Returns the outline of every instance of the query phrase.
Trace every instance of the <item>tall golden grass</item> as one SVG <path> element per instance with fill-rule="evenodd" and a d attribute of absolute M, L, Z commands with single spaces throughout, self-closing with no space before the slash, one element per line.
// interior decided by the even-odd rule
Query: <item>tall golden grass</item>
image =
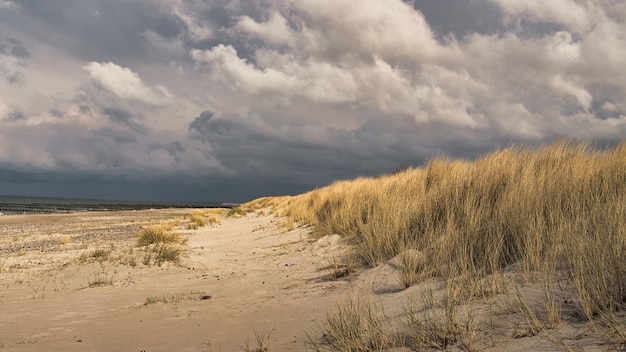
<path fill-rule="evenodd" d="M 320 235 L 336 233 L 354 239 L 356 253 L 363 265 L 374 266 L 408 250 L 420 252 L 421 259 L 415 276 L 436 275 L 446 279 L 468 275 L 475 277 L 487 277 L 513 265 L 527 272 L 550 269 L 566 275 L 576 287 L 580 312 L 590 319 L 598 313 L 623 308 L 626 301 L 626 142 L 610 149 L 598 150 L 584 144 L 559 142 L 540 148 L 513 147 L 490 154 L 473 161 L 434 159 L 422 168 L 413 168 L 380 177 L 341 181 L 296 197 L 282 198 L 273 204 L 264 199 L 263 204 L 275 205 L 278 213 L 302 225 L 311 225 Z"/>

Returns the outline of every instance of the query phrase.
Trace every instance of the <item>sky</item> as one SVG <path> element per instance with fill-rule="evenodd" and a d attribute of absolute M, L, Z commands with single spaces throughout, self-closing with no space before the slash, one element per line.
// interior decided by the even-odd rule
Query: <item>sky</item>
<path fill-rule="evenodd" d="M 13 195 L 175 201 L 239 202 L 269 195 L 296 194 L 343 179 L 384 174 L 406 165 L 420 166 L 434 157 L 473 158 L 510 145 L 539 145 L 560 139 L 572 139 L 610 146 L 626 137 L 626 2 L 619 0 L 232 0 L 0 0 L 0 194 Z"/>

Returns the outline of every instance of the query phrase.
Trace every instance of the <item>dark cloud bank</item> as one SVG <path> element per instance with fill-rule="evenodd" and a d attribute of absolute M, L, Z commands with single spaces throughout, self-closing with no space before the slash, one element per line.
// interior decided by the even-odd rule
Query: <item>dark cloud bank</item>
<path fill-rule="evenodd" d="M 159 1 L 94 1 L 55 0 L 46 2 L 2 0 L 0 8 L 0 194 L 158 200 L 242 201 L 265 195 L 300 193 L 336 180 L 389 172 L 401 165 L 420 165 L 436 155 L 469 158 L 516 143 L 535 145 L 562 138 L 588 141 L 601 146 L 615 144 L 626 136 L 626 40 L 626 6 L 614 1 L 555 0 L 548 2 L 521 2 L 512 0 L 416 1 L 387 0 Z"/>

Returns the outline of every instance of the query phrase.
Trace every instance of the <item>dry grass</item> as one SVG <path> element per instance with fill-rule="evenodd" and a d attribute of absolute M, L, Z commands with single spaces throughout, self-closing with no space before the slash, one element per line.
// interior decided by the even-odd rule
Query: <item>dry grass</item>
<path fill-rule="evenodd" d="M 246 344 L 240 348 L 244 352 L 270 352 L 270 337 L 274 330 L 266 331 L 259 331 L 254 328 L 255 344 L 251 345 L 249 340 L 247 340 Z"/>
<path fill-rule="evenodd" d="M 140 246 L 147 246 L 152 244 L 169 243 L 184 243 L 184 240 L 180 234 L 172 231 L 170 228 L 163 226 L 151 226 L 143 229 L 137 237 L 137 244 Z"/>
<path fill-rule="evenodd" d="M 613 326 L 610 313 L 624 311 L 626 307 L 626 179 L 626 143 L 607 149 L 595 149 L 585 144 L 559 142 L 538 149 L 514 147 L 495 152 L 473 161 L 434 159 L 421 168 L 402 169 L 393 174 L 338 182 L 299 196 L 263 199 L 243 205 L 234 212 L 269 206 L 279 215 L 287 216 L 287 223 L 311 227 L 318 236 L 336 234 L 353 239 L 355 262 L 367 266 L 375 266 L 396 256 L 402 286 L 407 287 L 429 277 L 438 277 L 445 282 L 450 307 L 443 309 L 443 321 L 421 316 L 421 322 L 436 322 L 429 329 L 427 346 L 443 348 L 451 340 L 463 339 L 456 320 L 456 330 L 448 323 L 455 320 L 451 306 L 506 292 L 506 284 L 501 277 L 506 271 L 525 274 L 540 273 L 537 283 L 543 300 L 540 309 L 528 307 L 521 295 L 514 294 L 531 334 L 560 325 L 563 315 L 553 290 L 557 280 L 569 288 L 577 307 L 577 314 L 591 321 L 600 319 Z M 611 328 L 613 340 L 620 341 L 623 329 Z M 471 339 L 464 342 L 465 346 L 473 344 Z"/>
<path fill-rule="evenodd" d="M 470 273 L 472 277 L 484 277 L 515 264 L 527 272 L 542 270 L 549 267 L 568 274 L 570 281 L 575 285 L 581 313 L 590 319 L 595 315 L 610 308 L 623 309 L 626 297 L 626 211 L 626 144 L 600 151 L 586 146 L 561 142 L 540 149 L 510 148 L 487 155 L 473 162 L 435 159 L 422 168 L 404 170 L 392 175 L 337 182 L 329 186 L 295 197 L 278 200 L 279 212 L 293 222 L 313 226 L 320 235 L 337 234 L 356 238 L 355 252 L 366 265 L 374 266 L 397 255 L 405 248 L 412 248 L 424 254 L 423 264 L 418 268 L 407 268 L 407 274 L 428 276 L 431 272 L 443 278 Z M 405 285 L 413 283 L 414 279 L 407 277 Z"/>
<path fill-rule="evenodd" d="M 137 244 L 145 249 L 145 253 L 142 262 L 145 266 L 153 263 L 159 266 L 166 262 L 179 263 L 185 249 L 180 246 L 186 244 L 187 239 L 182 237 L 179 233 L 173 232 L 170 228 L 162 226 L 145 227 L 137 237 Z"/>
<path fill-rule="evenodd" d="M 152 296 L 147 297 L 144 303 L 144 306 L 160 303 L 167 304 L 176 304 L 185 301 L 190 301 L 207 300 L 211 299 L 211 295 L 207 295 L 202 291 L 192 291 L 188 292 L 178 292 Z"/>
<path fill-rule="evenodd" d="M 350 297 L 343 302 L 337 304 L 335 311 L 327 313 L 325 321 L 318 328 L 318 337 L 309 337 L 309 343 L 315 351 L 328 350 L 351 352 L 382 351 L 400 344 L 388 317 L 385 315 L 381 304 L 366 300 Z"/>
<path fill-rule="evenodd" d="M 94 276 L 93 280 L 89 280 L 88 283 L 88 287 L 94 287 L 113 286 L 114 284 L 112 275 L 108 277 L 106 273 L 95 273 Z"/>
<path fill-rule="evenodd" d="M 112 253 L 112 250 L 108 249 L 95 249 L 95 250 L 83 253 L 79 256 L 79 261 L 82 262 L 93 260 L 101 262 L 105 261 L 109 259 Z"/>
<path fill-rule="evenodd" d="M 201 227 L 206 226 L 207 222 L 203 214 L 199 211 L 193 211 L 189 216 L 190 223 L 186 226 L 190 229 L 198 229 L 196 228 Z"/>

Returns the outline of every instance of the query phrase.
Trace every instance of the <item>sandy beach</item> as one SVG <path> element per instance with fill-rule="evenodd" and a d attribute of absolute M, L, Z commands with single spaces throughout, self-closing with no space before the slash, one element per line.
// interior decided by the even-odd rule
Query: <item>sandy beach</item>
<path fill-rule="evenodd" d="M 317 246 L 307 239 L 307 230 L 283 231 L 272 216 L 250 216 L 238 219 L 226 218 L 219 226 L 189 230 L 180 225 L 175 229 L 189 239 L 181 263 L 145 266 L 141 263 L 127 264 L 113 257 L 113 253 L 130 251 L 135 245 L 135 237 L 142 227 L 162 223 L 182 221 L 189 210 L 157 210 L 104 213 L 86 213 L 63 215 L 21 215 L 0 217 L 0 252 L 2 256 L 0 280 L 0 347 L 7 351 L 238 351 L 249 340 L 254 342 L 254 334 L 270 334 L 274 350 L 303 350 L 304 332 L 315 326 L 315 319 L 326 313 L 324 309 L 345 287 L 346 283 L 323 280 L 325 272 L 319 270 L 328 249 Z M 81 254 L 98 249 L 112 250 L 111 258 L 104 260 L 80 260 Z"/>
<path fill-rule="evenodd" d="M 391 260 L 375 268 L 361 269 L 346 278 L 333 279 L 328 268 L 348 247 L 337 235 L 316 239 L 304 228 L 286 229 L 283 219 L 261 212 L 248 214 L 242 217 L 223 217 L 218 225 L 188 229 L 190 209 L 170 209 L 54 215 L 21 215 L 0 217 L 0 351 L 258 351 L 257 336 L 269 345 L 269 351 L 312 351 L 308 336 L 319 338 L 320 324 L 347 298 L 367 299 L 382 307 L 390 322 L 406 321 L 406 303 L 429 292 L 436 301 L 443 295 L 444 285 L 433 280 L 403 290 L 398 279 L 396 264 Z M 571 321 L 560 324 L 558 329 L 526 334 L 524 319 L 514 315 L 503 301 L 495 297 L 474 303 L 458 312 L 480 312 L 482 318 L 466 338 L 471 338 L 472 350 L 498 351 L 559 350 L 553 337 L 565 334 L 578 336 L 576 343 L 586 350 L 604 350 L 597 341 L 581 333 L 588 325 Z M 145 261 L 146 255 L 137 244 L 137 235 L 144 228 L 155 225 L 169 226 L 185 240 L 183 253 L 178 263 L 165 262 L 160 265 Z M 463 339 L 447 349 L 468 350 Z M 411 351 L 405 347 L 388 350 Z"/>

